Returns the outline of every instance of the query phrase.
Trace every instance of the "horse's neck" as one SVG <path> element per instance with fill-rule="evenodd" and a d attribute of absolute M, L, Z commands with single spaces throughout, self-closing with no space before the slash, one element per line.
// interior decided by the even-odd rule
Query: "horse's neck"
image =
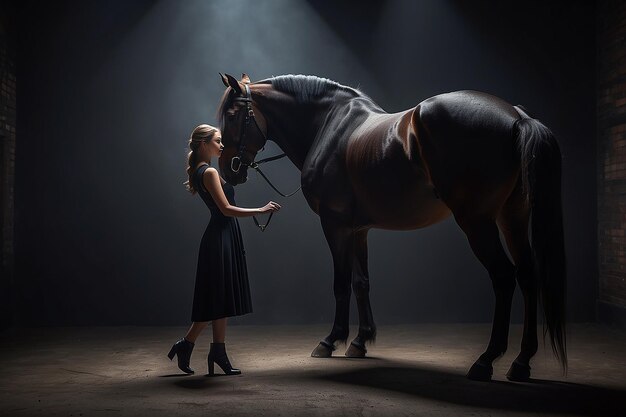
<path fill-rule="evenodd" d="M 298 103 L 292 98 L 287 96 L 283 93 L 276 92 L 272 95 L 265 93 L 260 99 L 262 111 L 267 120 L 269 139 L 275 142 L 285 153 L 298 169 L 302 169 L 306 157 L 314 143 L 318 133 L 324 123 L 327 116 L 331 111 L 333 106 L 340 105 L 336 100 L 327 100 L 316 103 Z"/>
<path fill-rule="evenodd" d="M 291 103 L 286 103 L 282 104 L 275 104 L 260 108 L 267 120 L 268 132 L 268 138 L 277 144 L 298 169 L 302 169 L 306 157 L 313 144 L 317 131 L 316 121 L 317 117 L 317 112 L 308 112 L 299 105 Z"/>

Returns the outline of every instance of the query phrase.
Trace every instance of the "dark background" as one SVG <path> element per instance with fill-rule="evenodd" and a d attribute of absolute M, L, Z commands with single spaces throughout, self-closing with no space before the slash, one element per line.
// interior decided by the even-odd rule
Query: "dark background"
<path fill-rule="evenodd" d="M 361 89 L 390 113 L 410 108 L 432 95 L 459 89 L 479 89 L 523 106 L 555 132 L 563 152 L 564 215 L 569 274 L 568 313 L 571 321 L 593 321 L 597 281 L 595 103 L 595 42 L 593 2 L 380 1 L 362 2 L 190 0 L 186 1 L 80 2 L 21 2 L 15 6 L 17 50 L 17 126 L 15 202 L 15 275 L 18 305 L 17 325 L 177 325 L 189 322 L 197 249 L 209 216 L 200 199 L 185 192 L 186 140 L 197 123 L 215 123 L 216 104 L 224 89 L 217 72 L 247 73 L 255 80 L 288 73 L 318 75 Z M 450 219 L 427 229 L 403 232 L 372 230 L 369 245 L 372 306 L 378 324 L 424 322 L 490 322 L 494 300 L 488 275 L 473 255 L 461 230 Z M 255 313 L 232 321 L 238 323 L 312 323 L 333 321 L 332 262 L 316 215 L 310 211 L 301 194 L 283 200 L 252 172 L 249 181 L 236 189 L 239 206 L 260 206 L 271 198 L 284 206 L 265 233 L 256 230 L 251 219 L 240 219 L 245 240 Z M 300 173 L 283 159 L 264 170 L 284 191 L 297 188 Z M 521 321 L 521 300 L 517 293 L 512 318 Z M 269 145 L 263 157 L 279 151 Z"/>

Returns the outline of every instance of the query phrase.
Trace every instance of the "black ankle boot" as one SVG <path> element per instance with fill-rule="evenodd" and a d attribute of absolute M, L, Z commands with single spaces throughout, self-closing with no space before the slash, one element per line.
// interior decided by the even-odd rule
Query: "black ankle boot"
<path fill-rule="evenodd" d="M 211 343 L 210 351 L 207 358 L 209 375 L 214 375 L 214 363 L 217 363 L 219 367 L 223 370 L 226 375 L 237 375 L 242 373 L 239 369 L 233 368 L 227 356 L 224 343 Z"/>
<path fill-rule="evenodd" d="M 190 362 L 190 358 L 194 347 L 194 343 L 190 342 L 184 338 L 180 338 L 172 347 L 170 351 L 167 355 L 171 361 L 176 354 L 177 356 L 179 369 L 188 374 L 193 374 L 194 372 L 189 366 Z"/>

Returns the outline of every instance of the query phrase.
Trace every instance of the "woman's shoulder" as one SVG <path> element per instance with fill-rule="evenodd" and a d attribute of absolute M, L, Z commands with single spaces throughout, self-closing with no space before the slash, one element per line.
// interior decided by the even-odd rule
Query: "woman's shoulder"
<path fill-rule="evenodd" d="M 221 185 L 222 185 L 226 184 L 225 180 L 222 179 L 220 175 L 218 170 L 216 168 L 212 167 L 207 164 L 205 169 L 203 173 L 203 177 L 207 177 L 210 179 L 217 178 Z"/>
<path fill-rule="evenodd" d="M 216 169 L 211 167 L 208 163 L 204 162 L 196 166 L 194 174 L 203 177 L 207 175 L 211 175 L 217 171 Z"/>
<path fill-rule="evenodd" d="M 203 177 L 209 177 L 210 179 L 215 178 L 217 178 L 221 181 L 219 173 L 217 169 L 208 165 L 206 165 L 206 167 L 203 172 Z"/>

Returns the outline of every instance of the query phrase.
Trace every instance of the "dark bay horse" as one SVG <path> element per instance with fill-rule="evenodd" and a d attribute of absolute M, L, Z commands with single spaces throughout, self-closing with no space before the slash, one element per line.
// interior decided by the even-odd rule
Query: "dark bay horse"
<path fill-rule="evenodd" d="M 491 380 L 493 362 L 507 350 L 512 298 L 517 281 L 523 293 L 525 314 L 521 351 L 506 374 L 510 380 L 527 380 L 530 376 L 530 360 L 538 350 L 537 325 L 538 297 L 541 304 L 553 351 L 566 371 L 567 367 L 565 328 L 565 262 L 561 194 L 561 155 L 558 144 L 550 130 L 520 107 L 511 105 L 497 97 L 474 91 L 460 91 L 434 96 L 405 111 L 389 115 L 362 92 L 327 79 L 312 76 L 284 75 L 252 83 L 245 73 L 240 81 L 229 75 L 221 75 L 226 88 L 218 111 L 225 148 L 219 160 L 220 168 L 226 180 L 235 185 L 246 181 L 248 168 L 269 137 L 301 171 L 302 191 L 309 205 L 319 216 L 333 258 L 336 307 L 333 329 L 312 352 L 313 357 L 330 357 L 337 341 L 344 342 L 348 339 L 350 292 L 356 295 L 359 317 L 359 332 L 345 353 L 348 357 L 364 357 L 367 342 L 375 340 L 376 330 L 370 305 L 367 251 L 367 235 L 370 228 L 401 230 L 422 228 L 441 221 L 451 215 L 466 235 L 472 250 L 487 270 L 491 279 L 496 301 L 491 337 L 487 347 L 467 373 L 470 379 Z M 503 233 L 512 261 L 507 255 L 499 237 L 499 231 Z"/>

